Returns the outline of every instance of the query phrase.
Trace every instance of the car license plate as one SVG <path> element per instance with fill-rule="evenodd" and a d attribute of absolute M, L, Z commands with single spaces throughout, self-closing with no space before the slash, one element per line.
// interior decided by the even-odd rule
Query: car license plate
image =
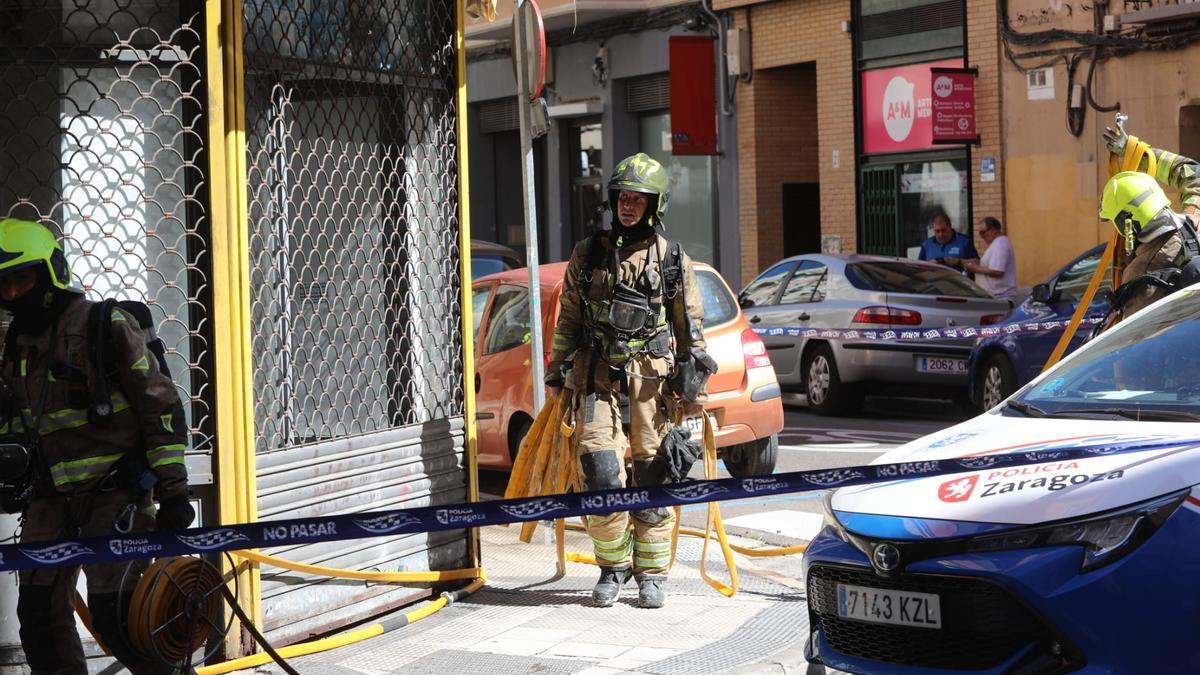
<path fill-rule="evenodd" d="M 920 372 L 935 373 L 941 373 L 964 374 L 967 372 L 967 360 L 956 358 L 924 356 L 918 356 L 917 370 Z"/>
<path fill-rule="evenodd" d="M 701 416 L 696 415 L 683 418 L 681 426 L 688 429 L 691 433 L 693 439 L 701 439 L 703 435 L 703 422 Z M 715 432 L 717 428 L 716 418 L 711 414 L 708 415 L 711 425 Z"/>
<path fill-rule="evenodd" d="M 937 629 L 941 629 L 940 601 L 939 595 L 933 594 L 872 588 L 842 584 L 838 584 L 838 615 L 843 618 L 870 622 Z"/>

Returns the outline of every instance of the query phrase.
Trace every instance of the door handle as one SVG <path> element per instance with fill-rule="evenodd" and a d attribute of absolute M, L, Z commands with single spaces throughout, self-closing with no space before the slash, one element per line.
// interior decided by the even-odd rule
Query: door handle
<path fill-rule="evenodd" d="M 810 319 L 811 318 L 809 314 L 805 312 L 802 312 L 797 318 L 801 321 L 806 321 Z"/>
<path fill-rule="evenodd" d="M 481 386 L 481 377 L 477 372 L 475 375 L 475 393 L 478 394 Z"/>
<path fill-rule="evenodd" d="M 761 318 L 757 315 L 753 315 L 747 320 L 751 323 L 752 323 L 756 324 L 761 322 Z"/>

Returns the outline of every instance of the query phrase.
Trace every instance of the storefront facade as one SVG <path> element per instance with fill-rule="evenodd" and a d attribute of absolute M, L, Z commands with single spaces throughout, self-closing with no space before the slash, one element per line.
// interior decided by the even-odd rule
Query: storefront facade
<path fill-rule="evenodd" d="M 806 253 L 911 255 L 928 234 L 929 218 L 939 209 L 947 212 L 957 230 L 971 233 L 973 221 L 987 214 L 1003 218 L 1003 162 L 1000 133 L 998 63 L 999 53 L 995 3 L 972 0 L 848 0 L 844 2 L 717 0 L 713 8 L 729 13 L 751 43 L 749 65 L 735 87 L 739 123 L 742 283 L 784 256 Z M 934 145 L 930 139 L 930 67 L 965 66 L 976 68 L 974 125 L 981 144 Z"/>
<path fill-rule="evenodd" d="M 714 72 L 719 64 L 715 26 L 696 3 L 667 4 L 643 3 L 615 16 L 601 14 L 600 3 L 542 2 L 548 49 L 545 93 L 551 125 L 548 133 L 534 142 L 540 261 L 565 261 L 576 243 L 609 224 L 610 215 L 603 208 L 607 178 L 619 160 L 642 151 L 666 165 L 671 177 L 671 194 L 666 218 L 668 238 L 681 242 L 691 257 L 714 265 L 733 281 L 739 276 L 736 173 L 738 157 L 734 110 L 716 101 L 709 113 L 716 118 L 718 154 L 683 154 L 672 139 L 672 73 L 671 41 L 712 38 L 709 48 Z M 521 185 L 519 132 L 512 64 L 507 51 L 484 47 L 469 51 L 468 75 L 470 162 L 473 235 L 525 251 L 525 237 Z M 507 40 L 512 20 L 502 15 L 493 23 L 476 22 L 466 34 L 478 46 L 488 39 Z"/>

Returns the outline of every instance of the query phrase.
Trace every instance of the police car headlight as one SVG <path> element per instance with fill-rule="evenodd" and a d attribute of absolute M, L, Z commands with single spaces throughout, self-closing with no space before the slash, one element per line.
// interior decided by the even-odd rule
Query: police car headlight
<path fill-rule="evenodd" d="M 1079 545 L 1085 548 L 1081 571 L 1090 571 L 1114 562 L 1136 548 L 1164 523 L 1188 495 L 1189 490 L 1183 490 L 1114 511 L 1052 525 L 974 538 L 968 543 L 967 551 L 980 552 L 1066 545 Z"/>
<path fill-rule="evenodd" d="M 822 500 L 823 514 L 823 529 L 842 541 L 846 543 L 850 543 L 849 539 L 844 528 L 838 520 L 833 511 L 832 504 L 832 498 L 834 491 L 830 490 L 824 496 Z"/>

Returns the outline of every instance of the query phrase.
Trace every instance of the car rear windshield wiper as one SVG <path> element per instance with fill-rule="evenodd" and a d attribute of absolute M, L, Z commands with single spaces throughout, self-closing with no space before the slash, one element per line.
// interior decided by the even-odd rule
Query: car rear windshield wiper
<path fill-rule="evenodd" d="M 1120 417 L 1133 420 L 1152 421 L 1167 421 L 1200 422 L 1200 413 L 1175 410 L 1149 409 L 1142 408 L 1114 408 L 1076 409 L 1056 411 L 1047 414 L 1053 417 L 1071 417 L 1079 415 L 1104 415 Z"/>
<path fill-rule="evenodd" d="M 1030 417 L 1046 417 L 1051 414 L 1034 405 L 1015 400 L 1009 400 L 1004 404 L 1003 409 L 1011 409 Z"/>

